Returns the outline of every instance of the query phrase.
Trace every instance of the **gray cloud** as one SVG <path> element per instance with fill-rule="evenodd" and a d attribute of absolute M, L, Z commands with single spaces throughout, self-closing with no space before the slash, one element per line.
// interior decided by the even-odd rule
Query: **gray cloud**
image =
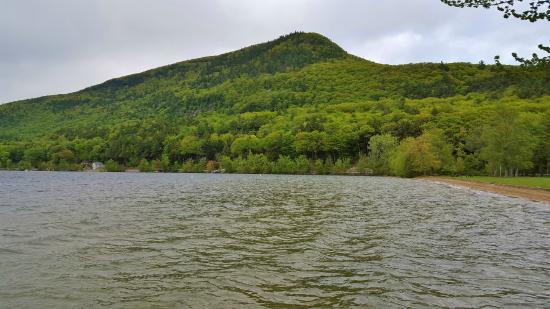
<path fill-rule="evenodd" d="M 527 56 L 535 50 L 537 44 L 548 42 L 548 23 L 543 21 L 534 24 L 522 21 L 504 19 L 498 12 L 491 10 L 449 8 L 437 0 L 209 0 L 201 1 L 179 0 L 92 0 L 3 0 L 0 13 L 0 102 L 4 102 L 44 95 L 74 91 L 116 77 L 183 60 L 230 51 L 252 44 L 266 41 L 296 30 L 319 32 L 329 37 L 349 52 L 374 61 L 393 64 L 417 62 L 492 61 L 493 55 L 500 54 L 505 62 L 512 63 L 510 53 L 514 51 Z"/>

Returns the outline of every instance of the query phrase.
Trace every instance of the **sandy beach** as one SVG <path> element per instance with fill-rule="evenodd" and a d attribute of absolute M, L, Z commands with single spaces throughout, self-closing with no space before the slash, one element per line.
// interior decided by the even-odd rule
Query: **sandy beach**
<path fill-rule="evenodd" d="M 457 179 L 442 177 L 423 177 L 419 179 L 435 182 L 456 185 L 472 189 L 486 191 L 512 197 L 526 199 L 539 202 L 544 202 L 550 204 L 550 190 L 514 186 L 498 184 L 483 183 L 474 181 L 468 181 Z"/>

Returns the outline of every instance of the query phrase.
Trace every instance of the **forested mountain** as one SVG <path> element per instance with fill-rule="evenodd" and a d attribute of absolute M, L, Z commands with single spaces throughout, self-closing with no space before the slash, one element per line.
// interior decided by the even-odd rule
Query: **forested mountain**
<path fill-rule="evenodd" d="M 104 161 L 110 171 L 135 166 L 143 170 L 188 171 L 222 168 L 228 171 L 266 173 L 342 173 L 351 171 L 408 176 L 437 173 L 460 174 L 494 174 L 547 173 L 550 166 L 550 68 L 546 66 L 514 66 L 459 63 L 428 63 L 401 65 L 378 64 L 351 55 L 322 35 L 311 33 L 293 33 L 272 41 L 222 55 L 191 60 L 116 79 L 69 94 L 43 97 L 0 105 L 0 168 L 81 169 L 85 161 Z"/>

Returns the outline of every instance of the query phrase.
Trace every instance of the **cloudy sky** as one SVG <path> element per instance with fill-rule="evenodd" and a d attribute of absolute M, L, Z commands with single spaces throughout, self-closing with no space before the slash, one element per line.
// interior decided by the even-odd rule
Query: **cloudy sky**
<path fill-rule="evenodd" d="M 492 61 L 494 55 L 501 54 L 504 62 L 513 63 L 509 53 L 516 51 L 522 55 L 528 55 L 536 50 L 536 45 L 550 40 L 549 23 L 544 21 L 536 23 L 505 19 L 495 10 L 449 8 L 437 0 L 175 0 L 0 0 L 0 103 L 51 94 L 71 92 L 113 78 L 188 59 L 230 51 L 252 44 L 274 39 L 281 35 L 298 30 L 324 34 L 351 53 L 377 62 L 393 64 L 417 62 Z"/>

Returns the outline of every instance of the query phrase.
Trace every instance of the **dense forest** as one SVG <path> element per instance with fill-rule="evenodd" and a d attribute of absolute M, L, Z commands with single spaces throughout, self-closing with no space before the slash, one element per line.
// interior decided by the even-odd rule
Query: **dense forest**
<path fill-rule="evenodd" d="M 469 175 L 478 174 L 503 175 L 548 174 L 550 169 L 550 67 L 546 64 L 516 66 L 461 63 L 427 63 L 400 65 L 387 65 L 371 62 L 349 54 L 325 37 L 314 33 L 292 33 L 273 41 L 217 56 L 186 61 L 116 79 L 70 94 L 50 96 L 0 105 L 0 169 L 81 170 L 89 167 L 89 161 L 105 162 L 107 171 L 121 171 L 127 168 L 137 168 L 143 171 L 173 171 L 198 172 L 223 169 L 227 172 L 256 173 L 342 174 L 353 173 L 410 177 L 430 174 Z"/>

